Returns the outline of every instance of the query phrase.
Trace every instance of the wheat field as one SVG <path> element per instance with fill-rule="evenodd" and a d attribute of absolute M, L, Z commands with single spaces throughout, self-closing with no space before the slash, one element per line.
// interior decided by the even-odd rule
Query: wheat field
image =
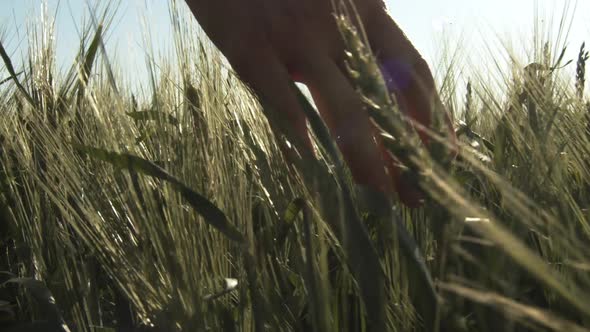
<path fill-rule="evenodd" d="M 155 60 L 147 69 L 150 79 L 145 98 L 136 95 L 105 53 L 103 39 L 110 26 L 112 12 L 97 13 L 100 22 L 84 27 L 78 57 L 66 74 L 56 70 L 52 25 L 38 25 L 29 36 L 29 59 L 18 65 L 0 43 L 0 52 L 7 77 L 0 86 L 0 331 L 590 331 L 590 102 L 585 92 L 587 52 L 582 44 L 577 59 L 565 59 L 564 47 L 543 39 L 535 58 L 515 60 L 501 85 L 491 84 L 484 73 L 469 82 L 459 100 L 453 92 L 459 83 L 448 77 L 440 92 L 446 108 L 452 112 L 459 147 L 454 147 L 437 124 L 430 130 L 433 144 L 424 148 L 385 86 L 378 67 L 360 32 L 344 14 L 337 19 L 349 50 L 349 70 L 373 120 L 385 131 L 384 142 L 404 166 L 404 177 L 426 197 L 421 207 L 413 209 L 356 187 L 322 120 L 303 94 L 299 97 L 308 117 L 317 149 L 316 156 L 292 156 L 283 152 L 287 144 L 274 120 L 267 120 L 265 106 L 255 99 L 184 13 L 173 7 L 175 58 Z M 575 68 L 575 76 L 567 75 L 565 68 Z"/>

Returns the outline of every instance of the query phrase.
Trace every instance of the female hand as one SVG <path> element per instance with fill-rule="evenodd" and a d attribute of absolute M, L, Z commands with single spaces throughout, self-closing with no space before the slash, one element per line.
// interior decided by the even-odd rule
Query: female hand
<path fill-rule="evenodd" d="M 391 159 L 384 156 L 374 137 L 375 132 L 362 101 L 349 81 L 345 65 L 345 48 L 333 14 L 332 0 L 186 0 L 190 8 L 207 35 L 226 57 L 238 75 L 268 106 L 291 124 L 291 135 L 295 135 L 311 149 L 305 117 L 290 82 L 296 80 L 308 86 L 321 115 L 338 145 L 357 183 L 388 193 L 396 187 L 402 199 L 413 200 L 412 193 L 399 192 L 409 190 L 399 183 L 392 172 Z M 432 100 L 438 101 L 432 76 L 426 63 L 404 34 L 387 13 L 383 0 L 353 0 L 366 32 L 370 45 L 382 68 L 384 76 L 404 112 L 424 126 L 429 126 Z"/>

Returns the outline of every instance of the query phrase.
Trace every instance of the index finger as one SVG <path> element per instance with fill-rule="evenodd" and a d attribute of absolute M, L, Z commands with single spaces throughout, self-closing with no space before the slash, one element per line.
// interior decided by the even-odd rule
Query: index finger
<path fill-rule="evenodd" d="M 384 162 L 376 144 L 373 128 L 363 101 L 335 62 L 326 55 L 316 55 L 302 74 L 305 82 L 309 88 L 321 114 L 343 155 L 356 182 L 387 193 L 391 192 L 392 183 L 386 172 Z"/>
<path fill-rule="evenodd" d="M 369 41 L 378 61 L 389 90 L 394 93 L 402 111 L 412 119 L 425 127 L 429 127 L 431 123 L 431 114 L 434 104 L 439 103 L 433 76 L 427 63 L 403 32 L 387 12 L 384 7 L 375 12 L 366 23 L 366 30 Z M 428 137 L 424 131 L 417 130 L 423 141 L 428 143 Z"/>

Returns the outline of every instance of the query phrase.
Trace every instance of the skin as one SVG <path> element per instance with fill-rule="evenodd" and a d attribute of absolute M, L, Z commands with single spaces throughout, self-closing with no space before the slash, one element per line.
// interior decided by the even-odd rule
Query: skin
<path fill-rule="evenodd" d="M 375 130 L 360 98 L 349 81 L 344 62 L 344 45 L 333 16 L 332 0 L 186 0 L 192 12 L 208 36 L 226 57 L 238 75 L 264 102 L 290 125 L 289 131 L 311 149 L 305 117 L 290 83 L 293 79 L 308 86 L 321 115 L 339 146 L 356 182 L 389 194 L 396 188 L 402 199 L 414 200 L 413 193 L 398 179 L 391 160 L 375 137 Z M 427 64 L 393 20 L 387 13 L 383 0 L 352 0 L 364 25 L 370 45 L 382 68 L 384 76 L 398 100 L 403 111 L 418 122 L 426 126 L 430 125 L 431 102 L 439 103 L 433 79 Z"/>

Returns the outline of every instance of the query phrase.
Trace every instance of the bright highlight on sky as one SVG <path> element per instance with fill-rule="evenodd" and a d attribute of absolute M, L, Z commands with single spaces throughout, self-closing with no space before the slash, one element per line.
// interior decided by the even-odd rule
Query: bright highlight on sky
<path fill-rule="evenodd" d="M 510 45 L 518 52 L 531 51 L 533 27 L 536 16 L 544 26 L 554 28 L 544 30 L 555 42 L 560 20 L 565 15 L 567 25 L 564 30 L 569 30 L 568 43 L 568 58 L 575 57 L 582 41 L 586 40 L 590 45 L 590 0 L 494 0 L 386 0 L 391 14 L 428 61 L 432 64 L 437 64 L 445 44 L 447 52 L 453 52 L 454 45 L 459 45 L 460 55 L 470 63 L 476 63 L 481 56 L 490 54 L 489 47 L 497 52 L 502 50 L 501 45 Z M 107 49 L 123 69 L 127 69 L 130 79 L 139 74 L 140 80 L 145 70 L 145 53 L 144 36 L 148 33 L 157 54 L 171 50 L 172 41 L 170 31 L 168 0 L 120 0 L 114 2 L 120 4 L 113 26 L 108 35 Z M 26 22 L 40 18 L 42 0 L 0 0 L 0 38 L 18 65 L 26 46 Z M 88 19 L 88 10 L 96 0 L 46 0 L 52 14 L 59 3 L 56 19 L 58 64 L 65 70 L 72 63 L 79 45 L 79 33 L 77 27 L 84 16 Z M 143 23 L 149 21 L 149 27 Z"/>

